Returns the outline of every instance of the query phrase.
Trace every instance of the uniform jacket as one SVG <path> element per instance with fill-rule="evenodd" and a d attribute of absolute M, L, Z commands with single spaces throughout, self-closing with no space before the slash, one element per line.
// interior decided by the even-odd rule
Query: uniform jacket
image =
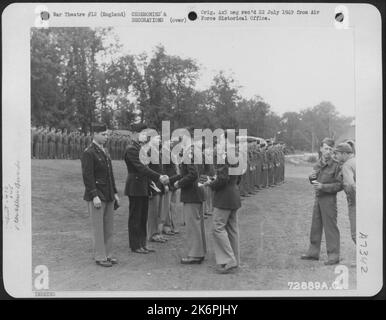
<path fill-rule="evenodd" d="M 81 160 L 83 180 L 85 187 L 84 200 L 88 201 L 92 201 L 94 197 L 98 196 L 103 201 L 108 202 L 114 200 L 114 195 L 117 191 L 114 178 L 110 156 L 104 152 L 93 142 L 83 153 Z"/>
<path fill-rule="evenodd" d="M 151 169 L 140 161 L 139 156 L 140 151 L 141 147 L 138 142 L 133 141 L 128 147 L 125 152 L 124 157 L 128 172 L 125 188 L 124 194 L 128 196 L 150 196 L 150 187 L 149 189 L 150 180 L 158 181 L 160 177 L 160 174 Z"/>
<path fill-rule="evenodd" d="M 342 179 L 340 171 L 340 167 L 338 162 L 332 159 L 325 162 L 320 158 L 313 168 L 317 175 L 317 181 L 322 184 L 322 189 L 316 192 L 316 196 L 319 197 L 331 195 L 335 196 L 337 192 L 341 191 L 343 188 Z"/>
<path fill-rule="evenodd" d="M 240 191 L 238 186 L 241 180 L 241 176 L 235 175 L 229 175 L 229 169 L 230 165 L 226 163 L 216 166 L 216 179 L 209 184 L 209 186 L 214 192 L 213 207 L 221 209 L 235 210 L 241 207 Z"/>
<path fill-rule="evenodd" d="M 352 156 L 342 165 L 341 170 L 342 175 L 343 187 L 347 195 L 348 194 L 356 194 L 356 165 L 355 158 L 356 157 Z"/>
<path fill-rule="evenodd" d="M 202 203 L 205 199 L 205 195 L 202 189 L 198 187 L 198 183 L 201 171 L 198 165 L 192 164 L 186 164 L 182 163 L 180 167 L 181 174 L 181 178 L 178 183 L 181 189 L 180 201 L 184 203 Z"/>

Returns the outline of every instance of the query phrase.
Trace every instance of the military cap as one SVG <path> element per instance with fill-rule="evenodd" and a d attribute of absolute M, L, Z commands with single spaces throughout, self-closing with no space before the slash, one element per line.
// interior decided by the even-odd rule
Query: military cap
<path fill-rule="evenodd" d="M 148 129 L 148 126 L 146 124 L 142 123 L 136 123 L 138 124 L 133 124 L 131 127 L 131 131 L 134 132 L 138 133 L 146 129 Z"/>
<path fill-rule="evenodd" d="M 107 131 L 107 126 L 105 124 L 97 123 L 92 123 L 91 127 L 92 131 L 92 132 L 97 133 L 103 132 Z"/>
<path fill-rule="evenodd" d="M 334 147 L 335 143 L 333 139 L 329 138 L 324 138 L 321 143 L 320 145 L 323 146 L 323 144 L 326 144 L 331 147 Z"/>
<path fill-rule="evenodd" d="M 352 153 L 353 151 L 351 147 L 348 143 L 342 143 L 338 144 L 335 148 L 336 153 L 337 152 L 348 153 Z"/>

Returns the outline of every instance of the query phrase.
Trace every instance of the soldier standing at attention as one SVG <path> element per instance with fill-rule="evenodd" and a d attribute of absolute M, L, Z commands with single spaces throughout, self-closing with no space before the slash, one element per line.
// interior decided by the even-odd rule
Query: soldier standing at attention
<path fill-rule="evenodd" d="M 258 189 L 261 189 L 262 187 L 262 155 L 260 147 L 260 143 L 258 140 L 257 145 L 257 162 L 256 169 L 257 179 L 257 183 Z"/>
<path fill-rule="evenodd" d="M 46 159 L 48 154 L 47 149 L 48 149 L 47 146 L 47 127 L 46 127 L 42 129 L 41 134 L 41 139 L 42 137 L 41 144 L 41 159 Z"/>
<path fill-rule="evenodd" d="M 332 158 L 332 149 L 334 146 L 334 140 L 326 137 L 322 142 L 320 148 L 321 156 L 314 168 L 314 172 L 309 177 L 315 191 L 315 199 L 312 217 L 309 248 L 307 253 L 301 256 L 301 259 L 308 260 L 319 260 L 320 249 L 323 230 L 325 231 L 325 235 L 328 259 L 324 265 L 333 265 L 339 263 L 340 245 L 340 236 L 337 224 L 337 192 L 342 191 L 342 183 L 340 175 L 340 168 L 338 163 Z"/>
<path fill-rule="evenodd" d="M 65 128 L 63 129 L 62 138 L 62 149 L 63 159 L 68 159 L 68 137 L 67 128 Z"/>
<path fill-rule="evenodd" d="M 275 141 L 273 148 L 274 164 L 274 183 L 275 185 L 279 185 L 279 175 L 280 165 L 278 149 L 278 145 Z"/>
<path fill-rule="evenodd" d="M 263 188 L 267 188 L 268 186 L 268 163 L 267 150 L 267 146 L 268 145 L 264 144 L 262 146 L 262 182 Z"/>
<path fill-rule="evenodd" d="M 273 187 L 274 185 L 274 162 L 272 150 L 272 143 L 271 140 L 268 144 L 267 154 L 268 168 L 268 185 L 269 187 Z"/>
<path fill-rule="evenodd" d="M 32 126 L 31 129 L 31 158 L 34 159 L 36 158 L 35 149 L 36 142 L 37 138 L 37 128 L 34 126 Z"/>
<path fill-rule="evenodd" d="M 88 211 L 92 220 L 94 239 L 94 258 L 97 265 L 104 267 L 110 267 L 114 264 L 118 263 L 117 259 L 112 256 L 113 235 L 114 201 L 119 204 L 118 192 L 116 186 L 110 157 L 104 148 L 108 135 L 107 129 L 105 125 L 97 124 L 93 124 L 93 143 L 84 152 L 81 160 L 83 180 L 85 187 L 84 199 L 88 204 Z"/>
<path fill-rule="evenodd" d="M 42 142 L 43 136 L 43 127 L 40 126 L 37 130 L 36 134 L 37 134 L 36 142 L 35 147 L 35 154 L 38 160 L 43 158 L 42 150 L 43 150 Z"/>
<path fill-rule="evenodd" d="M 351 233 L 352 240 L 356 243 L 356 163 L 352 148 L 348 143 L 341 143 L 336 146 L 335 151 L 336 157 L 342 166 L 341 167 L 341 171 L 343 183 L 343 188 L 346 194 L 347 201 Z"/>
<path fill-rule="evenodd" d="M 52 127 L 48 134 L 47 143 L 48 141 L 48 157 L 49 159 L 53 159 L 54 158 L 55 148 L 55 140 L 56 132 L 55 128 Z"/>
<path fill-rule="evenodd" d="M 68 159 L 73 159 L 73 133 L 74 132 L 70 131 L 67 136 L 68 138 Z"/>
<path fill-rule="evenodd" d="M 62 130 L 60 129 L 58 129 L 55 135 L 55 158 L 58 159 L 62 159 Z"/>

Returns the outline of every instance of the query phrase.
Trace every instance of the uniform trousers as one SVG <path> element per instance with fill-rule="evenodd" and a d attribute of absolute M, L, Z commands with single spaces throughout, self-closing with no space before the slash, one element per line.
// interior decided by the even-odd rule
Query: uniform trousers
<path fill-rule="evenodd" d="M 328 259 L 333 260 L 339 259 L 340 249 L 340 235 L 337 223 L 337 201 L 336 194 L 332 195 L 315 196 L 315 200 L 313 210 L 310 238 L 310 246 L 308 251 L 308 255 L 314 257 L 319 257 L 322 237 L 323 230 L 324 228 L 325 235 Z"/>
<path fill-rule="evenodd" d="M 55 153 L 56 149 L 55 142 L 50 142 L 49 145 L 49 157 L 50 159 L 54 159 L 55 157 Z"/>
<path fill-rule="evenodd" d="M 268 186 L 270 186 L 274 184 L 274 171 L 273 167 L 269 167 L 268 170 Z"/>
<path fill-rule="evenodd" d="M 185 225 L 185 221 L 183 213 L 183 205 L 180 200 L 180 189 L 177 189 L 172 191 L 171 190 L 170 208 L 170 220 L 172 221 L 166 221 L 165 225 L 171 225 L 175 230 L 177 225 Z"/>
<path fill-rule="evenodd" d="M 213 243 L 214 247 L 215 259 L 217 264 L 240 264 L 239 247 L 239 234 L 237 214 L 237 210 L 214 208 L 213 225 L 213 237 L 214 241 Z"/>
<path fill-rule="evenodd" d="M 148 208 L 149 204 L 149 196 L 129 196 L 129 217 L 128 222 L 129 244 L 131 250 L 136 250 L 141 248 L 146 247 L 147 229 Z"/>
<path fill-rule="evenodd" d="M 158 229 L 159 215 L 160 201 L 161 197 L 160 194 L 156 194 L 149 198 L 148 212 L 147 231 L 148 240 L 151 240 L 153 236 L 159 233 Z"/>
<path fill-rule="evenodd" d="M 269 170 L 266 169 L 262 170 L 262 185 L 265 189 L 267 187 L 268 183 L 268 171 Z"/>
<path fill-rule="evenodd" d="M 170 221 L 170 210 L 171 192 L 169 191 L 161 195 L 160 205 L 159 212 L 159 222 L 158 220 L 159 228 L 160 228 L 159 231 L 162 232 L 163 227 L 166 222 L 169 221 Z"/>
<path fill-rule="evenodd" d="M 178 207 L 179 197 L 179 190 L 177 189 L 178 190 L 173 190 L 168 192 L 169 196 L 169 213 L 166 217 L 166 219 L 164 223 L 164 230 L 166 231 L 175 230 L 178 222 L 182 225 L 182 219 L 181 215 L 179 218 L 178 210 L 177 205 Z"/>
<path fill-rule="evenodd" d="M 187 257 L 204 257 L 206 252 L 205 253 L 203 242 L 203 236 L 205 236 L 205 231 L 201 229 L 201 222 L 200 213 L 202 213 L 203 207 L 203 203 L 183 203 L 183 210 L 186 221 L 186 232 L 188 251 Z"/>
<path fill-rule="evenodd" d="M 114 202 L 102 202 L 102 206 L 98 209 L 93 206 L 93 201 L 88 201 L 88 211 L 91 217 L 93 229 L 94 243 L 94 259 L 97 261 L 102 261 L 107 259 L 111 257 L 113 242 L 113 229 L 114 225 L 113 221 L 114 213 Z"/>
<path fill-rule="evenodd" d="M 356 244 L 356 192 L 352 191 L 350 192 L 346 192 L 347 201 L 348 205 L 348 213 L 349 217 L 351 234 L 352 239 Z"/>

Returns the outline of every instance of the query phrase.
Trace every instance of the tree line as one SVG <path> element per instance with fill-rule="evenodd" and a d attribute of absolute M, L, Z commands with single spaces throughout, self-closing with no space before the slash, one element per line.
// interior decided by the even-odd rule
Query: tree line
<path fill-rule="evenodd" d="M 196 86 L 200 73 L 200 65 L 193 59 L 170 55 L 162 45 L 157 45 L 151 53 L 133 54 L 122 54 L 122 46 L 114 35 L 113 28 L 65 28 L 31 29 L 31 119 L 33 126 L 46 125 L 58 128 L 88 132 L 93 121 L 102 121 L 112 129 L 129 129 L 133 123 L 142 122 L 160 130 L 162 120 L 169 120 L 173 129 L 186 126 L 200 128 L 239 128 L 248 129 L 248 134 L 265 138 L 275 138 L 296 149 L 308 150 L 325 137 L 337 137 L 349 126 L 353 118 L 339 115 L 332 103 L 324 101 L 313 107 L 297 112 L 288 112 L 280 116 L 273 112 L 268 102 L 258 95 L 248 99 L 241 96 L 240 89 L 233 76 L 220 71 L 215 75 L 209 88 L 198 90 Z"/>

